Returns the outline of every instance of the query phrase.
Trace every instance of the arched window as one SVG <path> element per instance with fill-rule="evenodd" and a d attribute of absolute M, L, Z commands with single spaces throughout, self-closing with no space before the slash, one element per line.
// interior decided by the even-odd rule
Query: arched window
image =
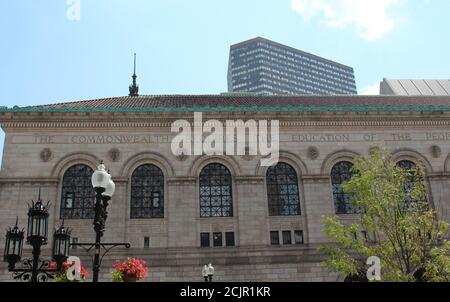
<path fill-rule="evenodd" d="M 288 164 L 279 162 L 277 165 L 269 167 L 266 174 L 267 194 L 268 198 L 269 214 L 271 216 L 288 216 L 299 215 L 301 214 L 300 207 L 298 181 L 296 171 Z"/>
<path fill-rule="evenodd" d="M 331 173 L 331 177 L 333 196 L 335 208 L 337 214 L 353 214 L 361 212 L 350 204 L 351 195 L 344 191 L 341 185 L 350 180 L 353 175 L 351 171 L 353 165 L 351 162 L 343 161 L 333 166 Z"/>
<path fill-rule="evenodd" d="M 231 173 L 224 165 L 216 163 L 205 166 L 201 171 L 199 179 L 200 199 L 200 217 L 232 217 L 233 215 L 232 181 Z"/>
<path fill-rule="evenodd" d="M 94 219 L 94 206 L 95 192 L 91 183 L 91 179 L 93 171 L 90 167 L 83 164 L 79 164 L 71 167 L 64 173 L 62 184 L 62 195 L 60 214 L 61 219 Z"/>
<path fill-rule="evenodd" d="M 408 172 L 407 182 L 405 185 L 405 187 L 406 198 L 405 202 L 410 210 L 414 208 L 413 203 L 418 200 L 413 199 L 411 195 L 415 187 L 415 183 L 418 181 L 417 176 L 414 175 L 414 170 L 416 169 L 417 165 L 413 161 L 407 160 L 402 160 L 398 162 L 397 161 L 397 166 L 403 169 Z"/>
<path fill-rule="evenodd" d="M 164 175 L 160 168 L 151 164 L 146 164 L 140 166 L 134 170 L 131 179 L 131 218 L 134 219 L 157 218 L 164 218 Z"/>
<path fill-rule="evenodd" d="M 401 168 L 407 170 L 405 171 L 410 171 L 416 168 L 416 164 L 412 161 L 408 160 L 402 160 L 397 163 L 397 166 Z"/>

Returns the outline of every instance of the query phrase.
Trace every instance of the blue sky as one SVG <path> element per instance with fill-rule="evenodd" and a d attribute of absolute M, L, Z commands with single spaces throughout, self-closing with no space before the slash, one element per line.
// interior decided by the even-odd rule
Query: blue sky
<path fill-rule="evenodd" d="M 449 19 L 444 15 L 450 13 L 450 1 L 444 0 L 244 0 L 168 0 L 160 1 L 138 0 L 2 0 L 0 4 L 0 106 L 27 105 L 126 95 L 131 81 L 133 52 L 138 54 L 138 80 L 141 94 L 214 94 L 226 91 L 226 75 L 230 45 L 259 35 L 354 67 L 359 92 L 373 93 L 375 84 L 383 78 L 450 78 L 450 41 L 448 37 Z M 80 3 L 80 20 L 74 21 L 66 15 L 73 16 L 77 1 Z M 3 137 L 0 133 L 0 150 L 2 150 Z"/>

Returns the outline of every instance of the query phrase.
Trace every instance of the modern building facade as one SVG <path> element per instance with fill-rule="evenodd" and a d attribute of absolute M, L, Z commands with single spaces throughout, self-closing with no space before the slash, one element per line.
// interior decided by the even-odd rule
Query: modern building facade
<path fill-rule="evenodd" d="M 352 222 L 357 216 L 345 202 L 349 200 L 339 186 L 348 178 L 350 168 L 355 158 L 369 155 L 371 149 L 383 142 L 397 162 L 408 165 L 421 163 L 425 167 L 430 193 L 430 204 L 450 218 L 450 97 L 332 96 L 150 96 L 120 97 L 23 108 L 0 108 L 0 125 L 6 134 L 0 182 L 0 229 L 5 230 L 19 217 L 19 225 L 25 227 L 28 203 L 37 197 L 40 188 L 42 200 L 50 200 L 50 230 L 60 225 L 64 218 L 66 227 L 73 228 L 72 237 L 79 242 L 93 242 L 95 237 L 92 225 L 93 191 L 90 184 L 90 176 L 100 161 L 104 160 L 116 184 L 116 191 L 110 203 L 103 242 L 130 242 L 131 250 L 116 249 L 103 260 L 101 280 L 111 280 L 112 261 L 130 256 L 147 260 L 151 270 L 147 281 L 203 281 L 201 271 L 204 264 L 212 262 L 216 270 L 215 281 L 342 281 L 343 277 L 329 272 L 322 263 L 324 258 L 317 248 L 329 242 L 324 233 L 323 216 L 336 214 L 344 221 Z M 177 134 L 171 132 L 172 122 L 181 119 L 192 121 L 194 112 L 203 112 L 203 120 L 280 120 L 280 161 L 275 167 L 260 166 L 260 156 L 199 156 L 174 155 L 171 150 L 171 140 Z M 89 258 L 81 248 L 72 251 L 72 255 L 80 256 L 84 265 L 90 267 Z M 5 263 L 0 263 L 0 281 L 11 281 L 11 274 L 7 272 Z M 51 253 L 50 241 L 45 249 L 45 257 Z M 0 246 L 4 245 L 4 236 L 0 236 Z"/>
<path fill-rule="evenodd" d="M 385 78 L 380 84 L 380 95 L 390 95 L 413 96 L 450 96 L 450 80 L 394 80 Z"/>
<path fill-rule="evenodd" d="M 243 93 L 252 93 L 258 95 L 338 95 L 357 94 L 353 68 L 268 40 L 258 37 L 231 46 L 228 71 L 228 92 Z"/>

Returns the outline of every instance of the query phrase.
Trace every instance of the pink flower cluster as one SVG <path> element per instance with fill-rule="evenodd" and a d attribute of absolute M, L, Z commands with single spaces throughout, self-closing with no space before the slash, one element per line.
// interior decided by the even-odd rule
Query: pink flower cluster
<path fill-rule="evenodd" d="M 149 271 L 149 270 L 146 266 L 146 261 L 133 258 L 126 258 L 128 259 L 123 262 L 116 260 L 114 265 L 113 266 L 116 272 L 120 272 L 124 275 L 133 276 L 137 278 L 137 280 L 140 280 L 146 278 Z"/>
<path fill-rule="evenodd" d="M 83 279 L 89 276 L 89 273 L 84 266 L 81 266 L 80 271 L 81 278 L 83 278 Z M 68 269 L 74 265 L 75 264 L 67 263 L 69 262 L 64 262 L 62 268 L 62 272 L 67 272 Z M 57 264 L 56 262 L 52 262 L 49 267 L 52 270 L 56 270 L 57 268 Z"/>

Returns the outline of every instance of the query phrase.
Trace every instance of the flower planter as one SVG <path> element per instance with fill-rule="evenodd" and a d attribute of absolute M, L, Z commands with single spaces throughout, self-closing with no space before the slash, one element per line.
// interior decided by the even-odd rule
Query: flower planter
<path fill-rule="evenodd" d="M 138 280 L 137 276 L 133 275 L 128 275 L 124 274 L 123 277 L 123 281 L 126 282 L 137 282 Z"/>
<path fill-rule="evenodd" d="M 136 282 L 142 279 L 145 279 L 149 270 L 146 266 L 146 261 L 133 258 L 128 258 L 123 262 L 116 260 L 114 266 L 112 267 L 116 270 L 112 273 L 114 282 Z"/>

